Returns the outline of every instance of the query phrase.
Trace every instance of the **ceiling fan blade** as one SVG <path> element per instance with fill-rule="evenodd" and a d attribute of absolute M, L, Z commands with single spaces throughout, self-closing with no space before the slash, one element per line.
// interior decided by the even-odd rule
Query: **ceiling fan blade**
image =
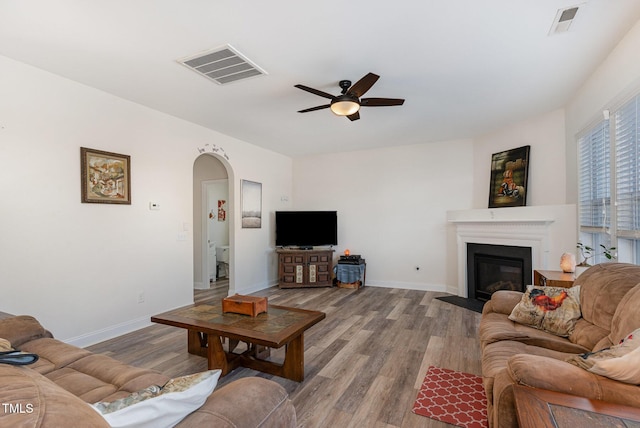
<path fill-rule="evenodd" d="M 353 114 L 346 117 L 351 121 L 354 121 L 360 119 L 360 117 L 359 112 L 356 112 Z"/>
<path fill-rule="evenodd" d="M 295 86 L 295 87 L 311 93 L 325 98 L 332 99 L 334 98 L 334 96 L 325 92 L 318 90 L 299 84 L 293 86 Z"/>
<path fill-rule="evenodd" d="M 304 113 L 318 110 L 325 109 L 330 107 L 330 104 L 326 104 L 328 105 L 323 105 L 310 108 L 298 111 L 298 113 Z"/>
<path fill-rule="evenodd" d="M 360 100 L 361 106 L 373 107 L 380 106 L 394 106 L 403 105 L 404 99 L 380 98 L 365 98 Z"/>
<path fill-rule="evenodd" d="M 367 92 L 376 82 L 380 76 L 372 73 L 368 73 L 367 75 L 362 78 L 348 89 L 347 93 L 352 94 L 359 98 Z"/>

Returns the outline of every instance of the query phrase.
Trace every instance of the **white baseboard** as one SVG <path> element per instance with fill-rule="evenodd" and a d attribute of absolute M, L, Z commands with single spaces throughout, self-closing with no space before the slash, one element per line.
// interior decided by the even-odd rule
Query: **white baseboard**
<path fill-rule="evenodd" d="M 210 287 L 209 283 L 198 282 L 194 282 L 194 289 L 209 289 Z"/>
<path fill-rule="evenodd" d="M 258 284 L 244 288 L 240 289 L 237 289 L 233 290 L 233 293 L 244 294 L 249 294 L 264 290 L 278 284 L 277 280 L 276 282 L 272 281 L 270 283 L 266 284 Z M 230 294 L 232 294 L 231 288 L 230 290 Z"/>
<path fill-rule="evenodd" d="M 458 295 L 458 287 L 456 286 L 447 286 L 446 288 L 446 292 L 453 295 Z"/>
<path fill-rule="evenodd" d="M 132 332 L 151 325 L 150 318 L 149 316 L 139 318 L 112 326 L 72 338 L 63 340 L 66 343 L 82 348 Z"/>
<path fill-rule="evenodd" d="M 447 292 L 448 287 L 443 284 L 421 283 L 404 282 L 392 281 L 366 281 L 365 286 L 402 289 L 425 291 Z"/>

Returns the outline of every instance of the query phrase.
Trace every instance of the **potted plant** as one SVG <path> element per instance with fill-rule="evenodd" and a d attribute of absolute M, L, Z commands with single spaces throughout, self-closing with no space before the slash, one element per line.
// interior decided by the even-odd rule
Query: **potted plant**
<path fill-rule="evenodd" d="M 577 276 L 589 267 L 591 266 L 588 262 L 589 259 L 597 255 L 602 254 L 609 260 L 613 260 L 616 256 L 614 252 L 616 249 L 616 247 L 607 247 L 601 243 L 599 246 L 601 248 L 593 248 L 582 243 L 578 241 L 576 248 L 579 249 L 582 260 L 576 267 L 576 276 Z"/>

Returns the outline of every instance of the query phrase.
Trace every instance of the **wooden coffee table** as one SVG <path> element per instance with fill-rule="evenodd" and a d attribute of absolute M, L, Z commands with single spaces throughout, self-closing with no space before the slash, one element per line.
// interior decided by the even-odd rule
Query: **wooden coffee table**
<path fill-rule="evenodd" d="M 321 321 L 326 315 L 322 312 L 272 305 L 268 305 L 268 311 L 255 317 L 222 312 L 221 304 L 198 304 L 181 308 L 151 317 L 152 322 L 188 329 L 188 352 L 208 358 L 208 369 L 221 369 L 223 376 L 240 366 L 249 368 L 300 382 L 304 380 L 304 331 Z M 270 348 L 280 348 L 286 346 L 284 362 L 280 364 L 267 360 Z M 233 352 L 239 341 L 247 343 L 247 349 L 241 353 Z M 228 350 L 224 349 L 223 343 L 225 338 L 229 339 Z"/>
<path fill-rule="evenodd" d="M 598 428 L 623 427 L 640 427 L 640 409 L 571 395 L 558 392 L 517 385 L 514 388 L 514 395 L 519 426 L 523 428 L 573 428 L 583 427 Z"/>

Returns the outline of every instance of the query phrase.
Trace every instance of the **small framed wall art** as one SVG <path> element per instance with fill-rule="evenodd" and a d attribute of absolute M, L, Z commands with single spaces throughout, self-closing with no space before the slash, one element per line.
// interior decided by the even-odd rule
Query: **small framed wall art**
<path fill-rule="evenodd" d="M 83 203 L 131 204 L 130 161 L 130 156 L 81 147 L 81 195 Z"/>
<path fill-rule="evenodd" d="M 497 153 L 492 154 L 489 202 L 489 208 L 509 207 L 520 206 L 526 206 L 526 202 L 529 160 L 530 146 L 525 146 L 513 149 Z"/>

